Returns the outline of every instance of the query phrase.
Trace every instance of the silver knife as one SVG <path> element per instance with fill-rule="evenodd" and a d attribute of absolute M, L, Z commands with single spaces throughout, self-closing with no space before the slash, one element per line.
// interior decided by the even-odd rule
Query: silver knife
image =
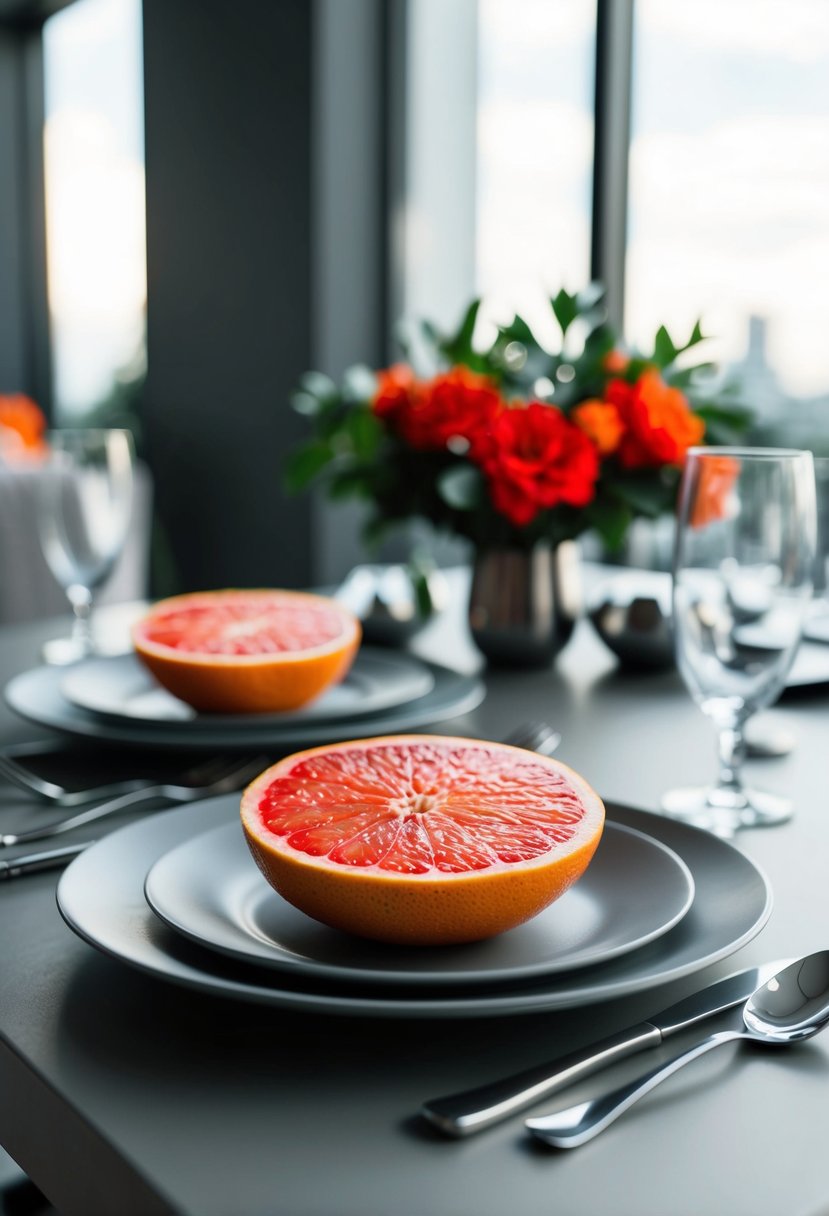
<path fill-rule="evenodd" d="M 60 848 L 45 850 L 8 860 L 0 860 L 0 881 L 8 880 L 26 874 L 60 867 L 67 864 L 76 856 L 95 842 L 92 840 Z"/>
<path fill-rule="evenodd" d="M 616 1033 L 589 1047 L 484 1086 L 426 1102 L 420 1113 L 442 1132 L 453 1137 L 465 1137 L 497 1123 L 544 1097 L 633 1054 L 658 1045 L 666 1038 L 699 1022 L 743 1003 L 752 993 L 792 960 L 777 960 L 724 978 L 670 1006 L 647 1020 Z"/>

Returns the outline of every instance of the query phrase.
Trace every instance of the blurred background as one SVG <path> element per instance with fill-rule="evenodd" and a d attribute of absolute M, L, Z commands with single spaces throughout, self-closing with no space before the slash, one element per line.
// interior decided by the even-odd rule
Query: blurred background
<path fill-rule="evenodd" d="M 308 367 L 336 376 L 356 361 L 380 367 L 395 359 L 397 321 L 417 315 L 453 327 L 471 296 L 483 295 L 482 326 L 520 311 L 543 337 L 549 294 L 599 279 L 607 286 L 610 315 L 631 344 L 645 343 L 661 322 L 683 336 L 701 316 L 710 354 L 725 367 L 756 414 L 755 440 L 829 452 L 829 4 L 818 0 L 435 0 L 0 0 L 0 393 L 26 393 L 55 425 L 129 425 L 153 484 L 152 594 L 233 585 L 299 586 L 337 581 L 367 555 L 359 540 L 360 510 L 284 493 L 284 456 L 305 435 L 289 396 Z"/>

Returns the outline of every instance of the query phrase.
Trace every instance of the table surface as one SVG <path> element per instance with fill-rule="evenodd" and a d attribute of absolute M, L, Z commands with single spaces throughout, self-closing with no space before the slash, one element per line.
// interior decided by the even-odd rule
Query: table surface
<path fill-rule="evenodd" d="M 371 1020 L 293 1013 L 184 990 L 101 955 L 69 931 L 55 908 L 56 873 L 27 876 L 0 887 L 0 1141 L 64 1215 L 183 1213 L 189 1216 L 424 1216 L 531 1216 L 548 1211 L 560 1216 L 815 1216 L 829 1211 L 829 1175 L 824 1170 L 829 1072 L 829 1035 L 780 1053 L 730 1046 L 703 1059 L 650 1097 L 591 1145 L 566 1153 L 544 1148 L 526 1136 L 521 1117 L 461 1142 L 442 1138 L 415 1115 L 422 1100 L 479 1084 L 565 1052 L 647 1016 L 701 984 L 744 965 L 829 947 L 827 744 L 829 687 L 784 697 L 771 714 L 796 732 L 797 748 L 783 759 L 750 762 L 748 773 L 758 784 L 794 795 L 797 815 L 789 825 L 743 833 L 737 843 L 770 878 L 776 904 L 760 936 L 738 954 L 692 977 L 632 997 L 562 1013 L 464 1021 Z M 552 669 L 486 673 L 487 697 L 478 710 L 451 723 L 452 733 L 501 738 L 523 719 L 546 718 L 563 732 L 560 754 L 608 798 L 655 811 L 665 787 L 708 780 L 715 766 L 712 731 L 673 673 L 624 673 L 584 621 Z M 59 625 L 53 622 L 0 629 L 0 681 L 37 664 L 40 645 Z M 414 649 L 471 671 L 479 661 L 459 625 L 448 617 L 422 633 Z M 568 1104 L 674 1053 L 678 1040 L 538 1107 L 536 1113 Z M 28 800 L 4 785 L 0 790 L 0 829 L 8 830 L 26 816 Z M 1 707 L 0 745 L 40 736 Z"/>

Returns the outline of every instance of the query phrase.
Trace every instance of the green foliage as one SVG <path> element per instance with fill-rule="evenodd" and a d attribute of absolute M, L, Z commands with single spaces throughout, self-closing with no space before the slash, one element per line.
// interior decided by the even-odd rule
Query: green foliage
<path fill-rule="evenodd" d="M 655 517 L 674 508 L 679 469 L 625 470 L 613 459 L 604 461 L 594 500 L 582 510 L 561 505 L 539 513 L 530 525 L 518 530 L 494 509 L 482 471 L 459 450 L 415 451 L 372 410 L 379 380 L 374 370 L 360 364 L 347 370 L 339 385 L 326 375 L 312 371 L 302 377 L 290 403 L 307 421 L 311 438 L 288 458 L 285 469 L 285 488 L 296 493 L 318 484 L 333 499 L 358 498 L 370 505 L 364 540 L 373 545 L 397 524 L 418 517 L 478 545 L 530 545 L 543 538 L 556 542 L 594 528 L 611 551 L 621 545 L 631 521 L 638 516 Z M 710 386 L 712 364 L 687 358 L 704 339 L 699 321 L 681 343 L 662 325 L 655 335 L 652 352 L 626 352 L 627 361 L 611 374 L 606 367 L 607 357 L 621 347 L 607 319 L 603 287 L 595 283 L 574 295 L 562 289 L 548 303 L 561 336 L 557 350 L 546 349 L 520 314 L 497 327 L 489 344 L 480 342 L 480 299 L 472 300 L 455 331 L 446 333 L 427 319 L 400 326 L 399 339 L 408 363 L 422 380 L 460 364 L 491 379 L 506 401 L 540 399 L 566 413 L 587 399 L 603 397 L 609 378 L 619 377 L 633 384 L 645 371 L 657 369 L 665 382 L 683 391 L 705 423 L 707 443 L 737 443 L 752 421 L 748 410 L 719 393 L 711 400 L 704 392 L 704 373 Z"/>

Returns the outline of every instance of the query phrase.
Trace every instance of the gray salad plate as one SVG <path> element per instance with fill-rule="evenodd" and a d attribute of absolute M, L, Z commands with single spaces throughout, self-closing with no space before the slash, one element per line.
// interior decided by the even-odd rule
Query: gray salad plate
<path fill-rule="evenodd" d="M 607 808 L 610 820 L 641 832 L 673 850 L 689 868 L 696 890 L 691 908 L 672 929 L 641 948 L 592 968 L 476 987 L 444 984 L 403 988 L 390 984 L 339 984 L 327 979 L 293 976 L 234 960 L 195 944 L 167 926 L 152 912 L 144 896 L 145 879 L 152 866 L 166 853 L 203 832 L 237 820 L 238 796 L 228 796 L 144 818 L 111 834 L 77 857 L 63 874 L 58 885 L 58 906 L 68 925 L 93 947 L 150 975 L 202 991 L 287 1009 L 342 1015 L 415 1018 L 461 1018 L 516 1015 L 579 1007 L 639 992 L 687 976 L 734 953 L 759 933 L 771 912 L 771 891 L 763 874 L 751 860 L 728 843 L 697 829 L 646 812 L 611 804 Z"/>
<path fill-rule="evenodd" d="M 193 941 L 244 961 L 303 977 L 326 978 L 342 983 L 385 983 L 417 985 L 503 983 L 595 965 L 642 947 L 673 928 L 689 910 L 695 887 L 688 866 L 667 846 L 633 829 L 608 822 L 596 854 L 582 879 L 556 902 L 526 924 L 486 941 L 445 949 L 399 949 L 347 935 L 315 922 L 286 902 L 267 884 L 250 855 L 239 823 L 232 822 L 202 834 L 165 854 L 149 871 L 144 888 L 149 905 L 163 921 Z M 648 889 L 648 901 L 630 901 L 631 888 Z"/>

